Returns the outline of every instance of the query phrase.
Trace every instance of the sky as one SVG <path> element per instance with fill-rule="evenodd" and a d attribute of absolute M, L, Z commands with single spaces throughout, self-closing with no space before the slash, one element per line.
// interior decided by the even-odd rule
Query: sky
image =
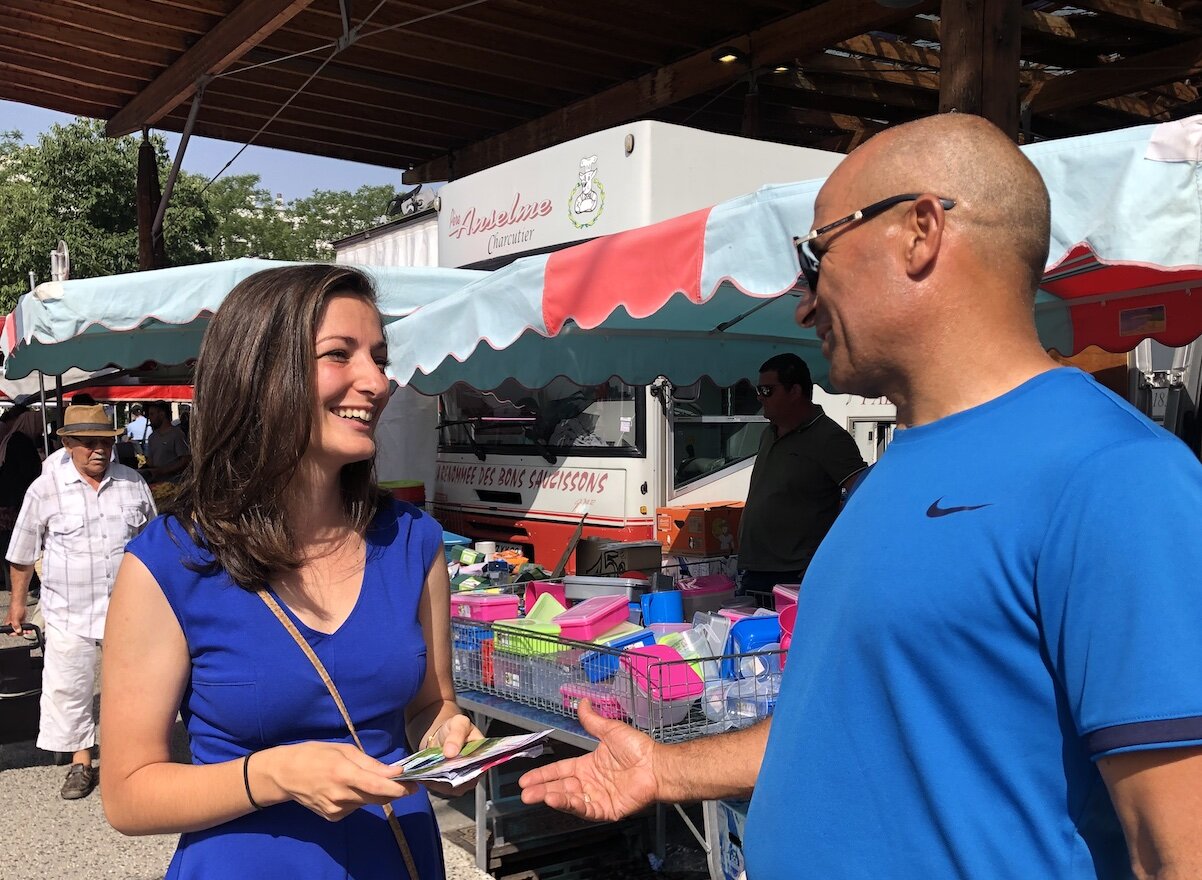
<path fill-rule="evenodd" d="M 390 185 L 402 190 L 401 169 L 387 168 L 269 148 L 251 146 L 225 171 L 225 175 L 242 174 L 258 174 L 263 187 L 289 200 L 309 196 L 314 189 L 352 191 L 363 185 Z M 19 130 L 28 143 L 36 143 L 37 136 L 55 124 L 68 124 L 74 119 L 70 115 L 9 101 L 0 101 L 0 131 Z M 236 154 L 241 144 L 193 136 L 189 142 L 183 162 L 184 170 L 211 178 Z M 173 132 L 157 132 L 166 138 L 170 157 L 173 161 L 180 137 Z"/>

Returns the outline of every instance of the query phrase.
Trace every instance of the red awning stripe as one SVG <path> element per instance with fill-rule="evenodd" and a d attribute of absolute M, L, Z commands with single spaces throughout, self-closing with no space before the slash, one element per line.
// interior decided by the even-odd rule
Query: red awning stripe
<path fill-rule="evenodd" d="M 586 330 L 598 326 L 621 305 L 632 316 L 638 318 L 654 314 L 675 292 L 683 292 L 691 301 L 700 303 L 713 292 L 700 290 L 706 226 L 711 208 L 705 209 L 615 236 L 599 238 L 587 243 L 553 253 L 546 263 L 543 297 L 543 317 L 548 335 L 555 336 L 569 318 Z"/>

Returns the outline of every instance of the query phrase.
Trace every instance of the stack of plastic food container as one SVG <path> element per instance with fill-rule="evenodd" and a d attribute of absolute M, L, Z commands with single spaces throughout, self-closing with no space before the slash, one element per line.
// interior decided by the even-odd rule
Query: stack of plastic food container
<path fill-rule="evenodd" d="M 620 669 L 614 680 L 613 691 L 624 712 L 640 728 L 652 730 L 678 724 L 685 719 L 704 690 L 703 681 L 688 663 L 678 662 L 683 659 L 675 649 L 659 644 L 628 649 L 622 656 Z"/>

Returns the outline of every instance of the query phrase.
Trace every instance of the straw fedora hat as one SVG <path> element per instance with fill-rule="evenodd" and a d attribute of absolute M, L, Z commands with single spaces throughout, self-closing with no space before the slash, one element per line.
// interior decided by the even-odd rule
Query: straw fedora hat
<path fill-rule="evenodd" d="M 120 434 L 124 433 L 124 429 L 114 428 L 102 405 L 71 405 L 66 408 L 63 426 L 55 432 L 60 437 L 114 438 Z"/>

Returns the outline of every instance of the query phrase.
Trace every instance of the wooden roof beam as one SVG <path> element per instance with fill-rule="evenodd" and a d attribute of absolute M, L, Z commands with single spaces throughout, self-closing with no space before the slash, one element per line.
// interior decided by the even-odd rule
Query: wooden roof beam
<path fill-rule="evenodd" d="M 863 131 L 873 135 L 887 128 L 884 124 L 853 115 L 816 110 L 800 107 L 789 107 L 782 110 L 783 114 L 794 123 L 805 126 L 851 132 Z"/>
<path fill-rule="evenodd" d="M 901 111 L 903 119 L 937 112 L 938 102 L 937 90 L 916 89 L 861 77 L 850 77 L 815 73 L 814 75 L 798 74 L 788 82 L 788 86 L 806 94 L 803 102 L 810 106 L 837 109 L 837 105 L 846 100 L 861 102 L 856 110 L 847 110 L 858 115 L 874 115 L 869 108 L 874 106 L 879 109 L 879 118 L 895 121 L 897 111 Z"/>
<path fill-rule="evenodd" d="M 504 99 L 472 92 L 444 83 L 370 70 L 356 66 L 344 65 L 334 61 L 323 67 L 320 79 L 388 94 L 397 101 L 415 98 L 441 103 L 473 116 L 474 120 L 488 127 L 511 126 L 541 110 L 540 106 L 526 100 L 520 95 Z M 263 69 L 274 73 L 278 71 L 290 77 L 299 76 L 307 77 L 315 71 L 321 62 L 311 56 L 284 60 L 282 55 L 272 50 L 259 48 L 249 51 L 243 59 L 250 64 L 271 63 Z M 242 79 L 243 73 L 223 78 L 236 82 Z"/>
<path fill-rule="evenodd" d="M 889 40 L 879 36 L 874 36 L 865 34 L 834 44 L 833 49 L 879 59 L 913 65 L 929 67 L 938 70 L 940 66 L 940 53 L 933 49 L 916 46 L 900 40 Z"/>
<path fill-rule="evenodd" d="M 1138 124 L 1153 121 L 1160 117 L 1167 119 L 1173 110 L 1180 105 L 1180 101 L 1173 101 L 1151 92 L 1147 92 L 1140 95 L 1125 95 L 1099 101 L 1098 106 L 1133 118 L 1130 124 Z"/>
<path fill-rule="evenodd" d="M 513 129 L 413 169 L 404 176 L 407 183 L 424 182 L 458 177 L 590 132 L 600 130 L 649 113 L 692 96 L 724 87 L 746 71 L 746 67 L 715 63 L 711 57 L 716 45 L 638 78 L 620 84 Z M 790 63 L 793 58 L 810 54 L 851 36 L 883 28 L 934 7 L 932 0 L 904 10 L 885 8 L 874 0 L 829 0 L 722 45 L 735 45 L 748 54 L 750 69 L 767 68 Z"/>
<path fill-rule="evenodd" d="M 310 129 L 294 131 L 292 126 L 280 126 L 279 132 L 274 125 L 261 135 L 256 145 L 325 157 L 398 168 L 408 164 L 425 154 L 416 151 L 402 152 L 387 146 L 377 146 L 375 141 L 367 142 L 357 140 L 349 145 L 343 137 L 327 137 L 320 130 Z M 257 121 L 242 125 L 211 122 L 197 124 L 196 135 L 244 144 L 258 129 Z M 183 129 L 185 113 L 175 113 L 170 118 L 170 123 L 162 126 L 170 130 Z"/>
<path fill-rule="evenodd" d="M 1097 17 L 1077 16 L 1057 16 L 1046 13 L 1025 9 L 1020 11 L 1020 26 L 1023 33 L 1050 42 L 1079 45 L 1092 42 L 1119 44 L 1131 41 L 1132 35 L 1128 32 L 1105 27 Z M 917 17 L 900 24 L 896 29 L 899 34 L 920 40 L 941 43 L 941 21 Z M 1084 7 L 1085 3 L 1073 3 L 1074 6 Z"/>
<path fill-rule="evenodd" d="M 203 76 L 220 72 L 308 6 L 314 0 L 243 0 L 240 4 L 226 16 L 108 121 L 105 133 L 111 137 L 122 136 L 158 120 L 193 94 L 198 80 Z"/>
<path fill-rule="evenodd" d="M 1198 28 L 1193 25 L 1177 9 L 1147 0 L 1073 0 L 1071 6 L 1088 10 L 1108 18 L 1119 20 L 1124 23 L 1177 35 L 1198 33 Z"/>
<path fill-rule="evenodd" d="M 860 76 L 874 81 L 935 91 L 939 89 L 939 72 L 917 70 L 860 58 L 851 58 L 828 54 L 809 57 L 799 65 L 804 73 L 827 73 L 852 76 Z"/>
<path fill-rule="evenodd" d="M 863 119 L 867 122 L 878 121 L 888 124 L 902 123 L 937 111 L 937 94 L 895 89 L 890 86 L 876 86 L 870 82 L 830 78 L 830 82 L 823 82 L 821 92 L 816 84 L 801 76 L 790 89 L 760 86 L 762 100 L 786 106 L 823 111 L 833 114 L 844 114 Z"/>
<path fill-rule="evenodd" d="M 1196 38 L 1167 48 L 1125 58 L 1098 68 L 1080 70 L 1074 73 L 1052 77 L 1041 83 L 1034 84 L 1023 99 L 1023 107 L 1029 107 L 1031 113 L 1039 114 L 1096 103 L 1101 100 L 1139 92 L 1158 85 L 1187 78 L 1202 71 L 1202 38 Z"/>
<path fill-rule="evenodd" d="M 1121 36 L 1110 29 L 1101 27 L 1096 17 L 1052 15 L 1048 13 L 1025 9 L 1020 12 L 1020 26 L 1023 31 L 1058 43 L 1077 44 L 1084 42 L 1121 41 L 1125 35 Z M 1084 7 L 1084 3 L 1072 5 Z"/>
<path fill-rule="evenodd" d="M 0 99 L 7 100 L 90 118 L 102 118 L 110 107 L 95 100 L 95 92 L 88 93 L 87 97 L 72 95 L 62 95 L 44 85 L 46 81 L 40 80 L 33 86 L 27 87 L 13 81 L 7 77 L 0 77 Z"/>

